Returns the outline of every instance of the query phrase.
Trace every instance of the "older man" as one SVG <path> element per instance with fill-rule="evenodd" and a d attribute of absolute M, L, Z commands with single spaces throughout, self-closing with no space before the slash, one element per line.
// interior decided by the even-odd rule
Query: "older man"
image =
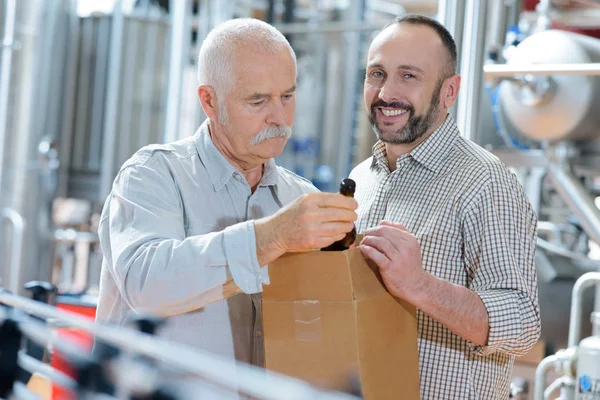
<path fill-rule="evenodd" d="M 447 111 L 454 104 L 459 92 L 460 78 L 456 73 L 456 46 L 449 32 L 435 20 L 419 16 L 407 16 L 391 24 L 374 39 L 369 50 L 364 91 L 364 100 L 375 132 L 379 140 L 373 148 L 373 156 L 354 169 L 350 176 L 359 182 L 355 196 L 359 203 L 357 229 L 366 234 L 360 246 L 363 253 L 377 263 L 388 290 L 393 294 L 414 304 L 418 310 L 421 399 L 508 399 L 511 370 L 515 356 L 525 354 L 537 340 L 540 330 L 536 272 L 534 264 L 536 225 L 536 216 L 514 174 L 493 155 L 461 136 L 455 123 Z"/>
<path fill-rule="evenodd" d="M 150 313 L 169 317 L 167 326 L 159 333 L 164 337 L 249 363 L 263 365 L 260 295 L 262 285 L 269 283 L 267 264 L 287 252 L 324 247 L 340 239 L 351 229 L 356 218 L 356 201 L 336 194 L 318 193 L 309 182 L 276 165 L 273 159 L 281 153 L 290 134 L 294 118 L 296 77 L 295 54 L 284 36 L 266 23 L 249 19 L 230 20 L 216 28 L 207 36 L 200 50 L 198 68 L 200 102 L 208 118 L 194 136 L 174 143 L 144 147 L 122 166 L 103 210 L 99 231 L 104 260 L 97 320 L 124 324 L 137 313 Z"/>

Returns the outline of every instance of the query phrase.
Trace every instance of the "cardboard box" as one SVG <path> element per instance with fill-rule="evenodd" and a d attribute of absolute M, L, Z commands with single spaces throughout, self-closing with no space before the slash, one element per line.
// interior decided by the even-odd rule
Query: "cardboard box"
<path fill-rule="evenodd" d="M 413 306 L 390 295 L 383 284 L 376 265 L 365 262 L 358 248 L 340 252 L 312 252 L 287 254 L 269 265 L 270 285 L 264 287 L 262 300 L 266 369 L 302 379 L 321 387 L 337 390 L 348 390 L 352 379 L 359 378 L 363 396 L 366 400 L 405 399 L 420 399 L 416 311 Z"/>

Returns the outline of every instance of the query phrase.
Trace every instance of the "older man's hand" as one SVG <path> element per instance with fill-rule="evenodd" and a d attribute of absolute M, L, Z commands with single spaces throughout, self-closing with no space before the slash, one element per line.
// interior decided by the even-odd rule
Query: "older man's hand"
<path fill-rule="evenodd" d="M 357 218 L 356 209 L 358 205 L 356 200 L 338 194 L 328 193 L 312 193 L 303 195 L 296 200 L 280 210 L 272 216 L 255 221 L 255 228 L 258 260 L 260 265 L 264 265 L 288 251 L 301 251 L 322 248 L 342 239 L 346 233 L 353 229 L 353 224 Z"/>

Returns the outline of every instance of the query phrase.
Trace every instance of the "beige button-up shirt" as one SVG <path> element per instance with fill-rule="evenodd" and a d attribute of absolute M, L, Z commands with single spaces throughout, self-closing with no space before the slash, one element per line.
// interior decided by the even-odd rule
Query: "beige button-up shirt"
<path fill-rule="evenodd" d="M 511 372 L 515 356 L 524 354 L 536 343 L 540 333 L 540 318 L 538 302 L 536 270 L 534 263 L 537 218 L 515 175 L 493 155 L 461 136 L 453 119 L 449 115 L 445 121 L 431 136 L 409 153 L 398 158 L 395 172 L 390 172 L 383 143 L 376 143 L 372 157 L 356 167 L 351 174 L 357 185 L 355 197 L 359 203 L 357 229 L 360 233 L 384 220 L 401 223 L 418 238 L 421 249 L 423 268 L 431 274 L 472 290 L 480 297 L 488 312 L 490 328 L 488 346 L 477 346 L 456 335 L 438 322 L 418 311 L 421 396 L 422 400 L 455 399 L 472 399 L 491 400 L 508 398 Z"/>
<path fill-rule="evenodd" d="M 158 332 L 160 336 L 237 360 L 258 365 L 263 365 L 263 343 L 261 327 L 260 300 L 262 285 L 269 283 L 267 267 L 258 266 L 253 220 L 272 214 L 304 193 L 317 191 L 310 182 L 276 165 L 273 159 L 266 163 L 262 179 L 254 194 L 241 173 L 228 163 L 212 143 L 206 121 L 194 136 L 171 144 L 149 146 L 140 150 L 122 166 L 104 206 L 99 227 L 100 243 L 104 254 L 97 317 L 98 321 L 124 324 L 137 314 L 148 313 L 168 317 L 167 325 Z"/>

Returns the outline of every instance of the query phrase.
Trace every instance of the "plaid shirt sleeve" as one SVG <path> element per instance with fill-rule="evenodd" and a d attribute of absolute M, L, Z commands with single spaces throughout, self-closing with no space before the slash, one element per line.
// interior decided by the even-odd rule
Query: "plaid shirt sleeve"
<path fill-rule="evenodd" d="M 536 240 L 537 218 L 516 178 L 510 171 L 506 170 L 490 179 L 467 209 L 464 215 L 462 224 L 464 239 L 465 265 L 469 278 L 469 288 L 479 295 L 487 310 L 489 321 L 489 331 L 488 342 L 486 346 L 469 345 L 476 355 L 486 355 L 501 352 L 518 357 L 528 352 L 539 338 L 541 328 L 537 289 L 537 280 L 534 260 Z"/>

